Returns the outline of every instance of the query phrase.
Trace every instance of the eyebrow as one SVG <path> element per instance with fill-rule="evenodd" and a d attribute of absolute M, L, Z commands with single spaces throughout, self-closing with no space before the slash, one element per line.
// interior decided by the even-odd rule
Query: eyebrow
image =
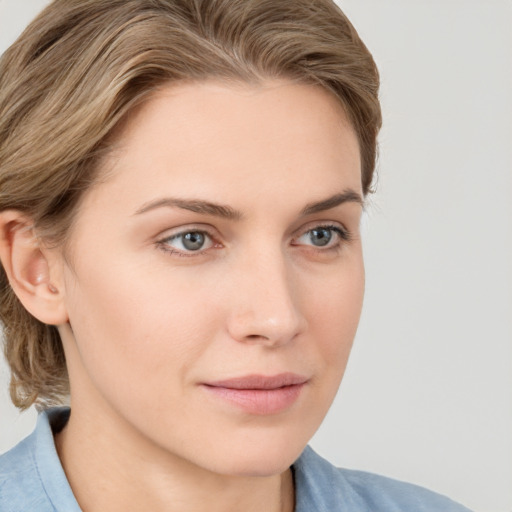
<path fill-rule="evenodd" d="M 244 216 L 242 212 L 236 210 L 229 206 L 196 199 L 166 198 L 161 198 L 145 204 L 135 212 L 135 216 L 158 208 L 165 207 L 175 207 L 201 214 L 210 215 L 231 220 L 241 220 Z M 364 206 L 364 201 L 360 194 L 351 189 L 347 189 L 342 192 L 320 201 L 310 203 L 305 206 L 301 212 L 301 216 L 306 216 L 328 210 L 348 202 L 354 202 Z"/>
<path fill-rule="evenodd" d="M 361 195 L 352 189 L 345 189 L 342 193 L 336 194 L 324 200 L 316 202 L 310 203 L 302 210 L 301 214 L 304 216 L 322 212 L 333 208 L 348 202 L 354 202 L 364 206 L 364 201 Z"/>
<path fill-rule="evenodd" d="M 243 217 L 242 213 L 228 206 L 213 203 L 206 201 L 193 199 L 191 200 L 176 198 L 162 198 L 145 204 L 135 212 L 136 216 L 161 207 L 175 207 L 201 214 L 210 215 L 223 218 L 230 220 L 239 220 Z"/>

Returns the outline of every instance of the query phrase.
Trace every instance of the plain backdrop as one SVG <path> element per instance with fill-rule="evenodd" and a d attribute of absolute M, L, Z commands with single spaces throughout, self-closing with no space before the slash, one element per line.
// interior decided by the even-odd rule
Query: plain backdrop
<path fill-rule="evenodd" d="M 339 0 L 342 7 L 374 55 L 381 71 L 384 127 L 380 138 L 379 185 L 363 221 L 367 275 L 365 306 L 352 357 L 338 397 L 327 418 L 312 442 L 314 448 L 337 465 L 381 473 L 432 488 L 479 512 L 512 512 L 512 2 L 508 0 Z M 34 410 L 19 415 L 7 398 L 7 366 L 0 364 L 0 452 L 5 451 L 32 430 L 35 419 Z M 0 52 L 5 49 L 44 4 L 45 0 L 0 0 Z"/>

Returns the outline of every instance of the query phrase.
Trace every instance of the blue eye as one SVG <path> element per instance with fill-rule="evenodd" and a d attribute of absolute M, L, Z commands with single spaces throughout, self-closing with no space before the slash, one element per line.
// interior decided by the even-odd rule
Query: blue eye
<path fill-rule="evenodd" d="M 169 237 L 161 241 L 160 243 L 163 248 L 169 248 L 174 249 L 178 252 L 196 252 L 207 249 L 213 246 L 213 242 L 211 238 L 207 233 L 200 231 L 186 231 Z"/>
<path fill-rule="evenodd" d="M 180 236 L 182 241 L 182 245 L 188 250 L 193 251 L 200 250 L 205 245 L 206 238 L 204 233 L 196 232 L 190 232 Z"/>
<path fill-rule="evenodd" d="M 329 244 L 333 237 L 333 233 L 331 229 L 322 227 L 318 229 L 314 229 L 309 232 L 309 238 L 312 244 L 316 246 L 321 247 L 325 246 Z"/>
<path fill-rule="evenodd" d="M 318 226 L 309 230 L 296 239 L 296 243 L 303 245 L 308 245 L 320 248 L 333 248 L 338 246 L 341 240 L 348 240 L 349 238 L 348 233 L 336 226 Z"/>

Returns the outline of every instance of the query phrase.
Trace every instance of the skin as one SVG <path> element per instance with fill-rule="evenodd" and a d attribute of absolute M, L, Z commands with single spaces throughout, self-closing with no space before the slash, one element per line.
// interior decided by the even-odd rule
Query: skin
<path fill-rule="evenodd" d="M 359 150 L 356 137 L 337 101 L 321 88 L 271 80 L 257 86 L 205 82 L 166 86 L 129 118 L 105 167 L 106 178 L 86 192 L 71 233 L 66 258 L 57 250 L 43 252 L 47 276 L 40 279 L 61 309 L 60 329 L 70 374 L 72 415 L 66 428 L 56 438 L 58 452 L 77 500 L 84 511 L 292 511 L 294 506 L 293 481 L 290 468 L 322 421 L 340 385 L 359 319 L 364 291 L 364 272 L 359 228 L 362 197 Z M 276 414 L 252 414 L 209 393 L 202 383 L 254 374 L 269 376 L 285 372 L 300 374 L 307 380 L 293 404 Z M 166 197 L 218 203 L 238 213 L 229 218 L 154 202 Z M 205 244 L 199 251 L 188 251 L 178 233 L 205 232 Z M 342 193 L 349 201 L 304 214 L 306 207 Z M 319 227 L 332 238 L 326 246 L 319 246 L 312 230 Z M 349 234 L 346 241 L 335 230 Z"/>

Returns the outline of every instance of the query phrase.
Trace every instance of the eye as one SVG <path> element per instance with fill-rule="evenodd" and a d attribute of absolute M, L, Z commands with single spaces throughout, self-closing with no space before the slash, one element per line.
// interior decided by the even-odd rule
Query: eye
<path fill-rule="evenodd" d="M 173 253 L 188 255 L 187 253 L 201 252 L 212 247 L 214 243 L 210 235 L 203 231 L 192 230 L 188 231 L 184 231 L 165 238 L 159 241 L 158 244 L 163 250 Z"/>
<path fill-rule="evenodd" d="M 299 237 L 294 240 L 294 245 L 309 245 L 318 248 L 337 248 L 340 244 L 341 240 L 349 240 L 349 233 L 337 226 L 317 226 L 312 229 L 308 230 Z"/>

